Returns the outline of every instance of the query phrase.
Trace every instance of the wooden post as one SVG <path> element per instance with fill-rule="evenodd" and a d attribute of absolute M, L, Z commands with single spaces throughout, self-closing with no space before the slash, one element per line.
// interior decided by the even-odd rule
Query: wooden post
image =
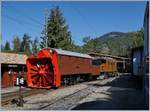
<path fill-rule="evenodd" d="M 19 74 L 19 102 L 18 106 L 23 107 L 23 97 L 21 91 L 21 81 L 20 81 L 22 77 L 22 73 L 20 71 Z"/>

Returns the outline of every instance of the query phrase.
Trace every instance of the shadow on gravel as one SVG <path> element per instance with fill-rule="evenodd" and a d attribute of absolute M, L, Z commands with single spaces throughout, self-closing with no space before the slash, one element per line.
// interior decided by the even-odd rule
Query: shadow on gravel
<path fill-rule="evenodd" d="M 121 76 L 117 78 L 111 82 L 107 83 L 103 85 L 99 84 L 90 84 L 88 85 L 92 85 L 98 88 L 105 86 L 110 86 L 111 88 L 106 91 L 110 93 L 110 98 L 105 99 L 97 97 L 96 100 L 91 101 L 80 104 L 71 110 L 144 110 L 148 109 L 145 104 L 144 101 L 143 96 L 142 85 L 142 81 L 132 76 L 128 75 L 121 75 Z"/>
<path fill-rule="evenodd" d="M 134 106 L 130 105 L 118 105 L 112 104 L 112 101 L 110 100 L 106 101 L 102 100 L 101 101 L 99 100 L 95 100 L 97 101 L 86 102 L 77 106 L 78 107 L 76 107 L 71 110 L 146 110 L 145 106 L 143 109 L 143 106 L 138 105 Z"/>
<path fill-rule="evenodd" d="M 121 77 L 117 78 L 111 82 L 109 82 L 105 84 L 87 84 L 89 85 L 97 87 L 109 86 L 113 87 L 126 88 L 132 88 L 138 90 L 142 90 L 142 82 L 143 84 L 142 79 L 138 78 L 134 76 L 128 75 L 121 75 L 119 76 Z"/>

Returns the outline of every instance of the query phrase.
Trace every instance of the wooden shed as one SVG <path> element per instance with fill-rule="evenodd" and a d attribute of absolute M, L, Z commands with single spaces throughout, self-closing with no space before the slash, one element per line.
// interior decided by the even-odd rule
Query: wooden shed
<path fill-rule="evenodd" d="M 25 77 L 26 75 L 26 62 L 27 56 L 24 54 L 10 53 L 0 52 L 0 56 L 1 72 L 1 86 L 2 88 L 7 87 L 13 86 L 15 85 L 16 77 L 19 71 L 23 71 L 25 72 L 23 76 Z"/>

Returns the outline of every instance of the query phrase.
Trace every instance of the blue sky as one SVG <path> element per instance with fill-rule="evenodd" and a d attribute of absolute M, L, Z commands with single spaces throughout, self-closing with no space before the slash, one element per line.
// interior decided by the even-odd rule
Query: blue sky
<path fill-rule="evenodd" d="M 2 10 L 1 8 L 2 14 L 2 44 L 5 44 L 6 41 L 12 42 L 13 36 L 17 36 L 22 37 L 24 33 L 28 33 L 32 38 L 37 37 L 39 38 L 41 34 L 42 28 L 43 30 L 44 19 L 45 9 L 48 9 L 50 13 L 50 9 L 56 6 L 59 6 L 66 20 L 66 22 L 69 26 L 69 30 L 71 31 L 73 39 L 77 45 L 82 45 L 83 43 L 82 41 L 83 37 L 87 36 L 91 36 L 93 38 L 97 37 L 109 32 L 115 31 L 124 32 L 135 31 L 141 28 L 143 25 L 144 14 L 146 2 L 144 1 L 133 2 L 129 1 L 123 2 L 112 2 L 114 1 L 108 2 L 109 1 L 105 2 L 100 1 L 90 2 L 51 2 L 53 1 L 45 2 L 14 2 L 10 2 L 4 1 L 6 2 L 2 2 Z"/>

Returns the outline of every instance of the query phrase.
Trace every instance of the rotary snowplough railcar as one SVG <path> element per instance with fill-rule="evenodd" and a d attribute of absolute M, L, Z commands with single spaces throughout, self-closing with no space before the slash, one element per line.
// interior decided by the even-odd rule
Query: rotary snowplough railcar
<path fill-rule="evenodd" d="M 28 69 L 27 76 L 27 83 L 29 87 L 38 88 L 48 88 L 48 89 L 52 87 L 59 87 L 63 84 L 76 84 L 74 83 L 90 80 L 91 78 L 95 78 L 98 77 L 100 73 L 100 69 L 99 64 L 100 66 L 100 61 L 99 61 L 95 64 L 94 65 L 93 59 L 94 58 L 87 54 L 85 54 L 79 53 L 57 49 L 50 48 L 46 48 L 41 50 L 37 53 L 37 55 L 30 55 L 26 62 L 27 66 L 27 71 Z"/>

